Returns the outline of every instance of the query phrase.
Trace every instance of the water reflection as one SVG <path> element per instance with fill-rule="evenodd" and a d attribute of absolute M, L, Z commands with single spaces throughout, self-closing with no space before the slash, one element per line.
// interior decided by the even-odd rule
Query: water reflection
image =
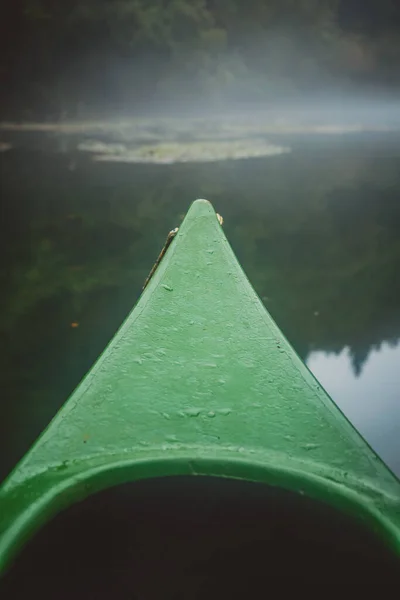
<path fill-rule="evenodd" d="M 0 225 L 0 333 L 3 350 L 0 377 L 0 479 L 26 450 L 78 383 L 132 307 L 169 230 L 177 226 L 193 198 L 208 197 L 223 217 L 225 231 L 246 272 L 267 307 L 300 356 L 310 364 L 334 398 L 363 431 L 372 445 L 393 463 L 400 446 L 387 430 L 400 431 L 400 417 L 392 387 L 399 368 L 387 343 L 395 345 L 400 337 L 400 135 L 378 135 L 302 136 L 283 140 L 293 149 L 291 154 L 249 160 L 203 164 L 139 165 L 93 163 L 87 155 L 40 150 L 31 151 L 21 148 L 0 155 L 3 218 Z M 379 375 L 369 367 L 377 354 L 388 375 Z M 322 374 L 317 371 L 325 353 L 337 353 L 326 360 Z M 371 406 L 379 417 L 364 422 Z M 354 395 L 364 384 L 374 393 Z M 349 371 L 347 377 L 340 376 L 344 364 Z M 374 384 L 364 383 L 368 372 Z"/>
<path fill-rule="evenodd" d="M 379 349 L 375 349 L 370 352 L 358 377 L 353 370 L 351 351 L 347 347 L 337 355 L 320 352 L 312 352 L 307 359 L 307 364 L 341 409 L 391 468 L 396 472 L 400 474 L 400 452 L 399 435 L 400 413 L 400 344 L 395 346 L 383 343 Z"/>

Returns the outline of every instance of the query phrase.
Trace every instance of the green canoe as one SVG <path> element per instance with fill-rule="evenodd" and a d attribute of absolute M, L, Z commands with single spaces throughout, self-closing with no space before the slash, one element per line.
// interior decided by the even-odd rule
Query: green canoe
<path fill-rule="evenodd" d="M 114 338 L 54 419 L 0 488 L 0 573 L 5 573 L 28 541 L 54 517 L 84 498 L 94 498 L 128 482 L 149 483 L 148 492 L 137 492 L 148 503 L 155 495 L 167 503 L 168 494 L 151 487 L 170 480 L 172 495 L 183 514 L 187 502 L 215 494 L 225 506 L 230 504 L 229 497 L 250 497 L 246 485 L 259 485 L 275 497 L 270 506 L 286 506 L 286 493 L 290 507 L 280 519 L 284 524 L 296 503 L 312 502 L 329 510 L 332 523 L 341 515 L 373 538 L 396 563 L 400 554 L 400 483 L 354 429 L 293 350 L 260 301 L 233 254 L 210 202 L 199 200 L 194 203 L 139 300 Z M 213 482 L 226 482 L 227 493 L 213 492 Z M 208 493 L 195 485 L 207 481 Z M 319 523 L 318 507 L 311 510 Z M 264 518 L 256 511 L 260 527 Z"/>

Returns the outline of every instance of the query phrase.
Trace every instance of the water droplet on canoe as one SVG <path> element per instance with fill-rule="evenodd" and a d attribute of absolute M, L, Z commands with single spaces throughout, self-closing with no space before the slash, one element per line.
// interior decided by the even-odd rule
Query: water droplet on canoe
<path fill-rule="evenodd" d="M 170 420 L 171 420 L 171 416 L 167 413 L 162 413 L 162 415 L 165 419 Z"/>
<path fill-rule="evenodd" d="M 170 286 L 166 284 L 162 284 L 162 287 L 167 291 L 173 291 L 173 288 Z"/>
<path fill-rule="evenodd" d="M 140 365 L 144 362 L 143 361 L 142 358 L 138 356 L 139 357 L 136 357 L 132 360 L 135 362 Z"/>
<path fill-rule="evenodd" d="M 302 446 L 305 450 L 309 451 L 314 450 L 319 448 L 319 444 L 309 443 Z"/>
<path fill-rule="evenodd" d="M 194 325 L 195 323 L 194 319 L 193 321 L 192 319 L 189 323 L 190 325 Z"/>
<path fill-rule="evenodd" d="M 214 411 L 211 411 L 207 413 L 207 416 L 210 418 L 214 418 L 216 416 Z"/>
<path fill-rule="evenodd" d="M 231 415 L 232 409 L 230 408 L 221 408 L 216 410 L 217 413 L 223 416 L 228 416 L 230 413 Z"/>
<path fill-rule="evenodd" d="M 146 352 L 142 354 L 142 358 L 152 360 L 159 361 L 162 360 L 153 354 L 149 352 Z"/>
<path fill-rule="evenodd" d="M 214 253 L 214 249 L 212 248 L 210 248 L 206 251 L 210 254 L 213 254 Z"/>
<path fill-rule="evenodd" d="M 183 412 L 185 416 L 193 417 L 197 417 L 201 413 L 201 409 L 199 408 L 192 408 L 194 407 L 186 409 Z"/>
<path fill-rule="evenodd" d="M 219 384 L 224 385 L 226 382 L 224 379 L 220 378 L 218 381 Z"/>

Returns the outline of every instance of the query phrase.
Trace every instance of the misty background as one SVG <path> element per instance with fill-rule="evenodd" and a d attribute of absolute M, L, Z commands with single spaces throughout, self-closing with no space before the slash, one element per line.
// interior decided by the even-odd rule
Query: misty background
<path fill-rule="evenodd" d="M 361 103 L 383 100 L 390 103 L 398 96 L 400 88 L 400 4 L 395 0 L 190 0 L 14 0 L 3 3 L 0 24 L 0 118 L 14 120 L 48 120 L 81 119 L 104 116 L 219 111 L 274 107 L 322 107 L 323 101 L 331 111 L 337 109 L 338 99 L 352 98 Z"/>

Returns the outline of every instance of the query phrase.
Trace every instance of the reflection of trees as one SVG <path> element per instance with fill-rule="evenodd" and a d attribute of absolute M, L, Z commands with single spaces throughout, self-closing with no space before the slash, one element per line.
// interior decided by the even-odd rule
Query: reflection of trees
<path fill-rule="evenodd" d="M 82 158 L 75 172 L 68 171 L 68 156 L 3 155 L 2 182 L 7 203 L 1 239 L 2 289 L 1 335 L 6 347 L 1 378 L 4 400 L 0 407 L 0 422 L 15 422 L 7 428 L 13 432 L 14 451 L 9 443 L 7 453 L 12 463 L 52 415 L 99 354 L 133 304 L 169 229 L 179 224 L 180 218 L 195 197 L 209 197 L 224 218 L 227 235 L 255 288 L 278 323 L 304 360 L 312 349 L 339 353 L 348 346 L 357 375 L 371 350 L 385 341 L 393 344 L 400 338 L 400 206 L 396 195 L 400 182 L 395 156 L 382 158 L 385 148 L 371 139 L 367 151 L 339 141 L 316 141 L 297 148 L 295 140 L 293 154 L 261 160 L 161 167 L 130 165 L 95 165 Z"/>
<path fill-rule="evenodd" d="M 265 203 L 265 218 L 249 211 L 242 214 L 242 225 L 239 233 L 241 246 L 240 256 L 253 283 L 262 297 L 266 297 L 266 305 L 304 359 L 312 349 L 339 352 L 346 346 L 350 347 L 355 373 L 359 373 L 371 349 L 383 341 L 395 341 L 400 335 L 400 239 L 398 233 L 400 225 L 400 210 L 396 191 L 400 178 L 395 170 L 396 158 L 388 159 L 377 164 L 365 154 L 363 174 L 359 168 L 360 156 L 357 156 L 357 178 L 350 180 L 352 154 L 342 155 L 343 148 L 336 154 L 332 153 L 330 162 L 331 174 L 325 171 L 326 155 L 309 162 L 300 158 L 298 166 L 304 169 L 303 174 L 287 171 L 285 189 L 274 189 L 274 199 Z M 269 189 L 274 188 L 275 176 L 272 168 L 264 176 Z M 346 165 L 346 180 L 340 177 L 340 162 Z M 252 241 L 246 245 L 246 238 Z"/>

